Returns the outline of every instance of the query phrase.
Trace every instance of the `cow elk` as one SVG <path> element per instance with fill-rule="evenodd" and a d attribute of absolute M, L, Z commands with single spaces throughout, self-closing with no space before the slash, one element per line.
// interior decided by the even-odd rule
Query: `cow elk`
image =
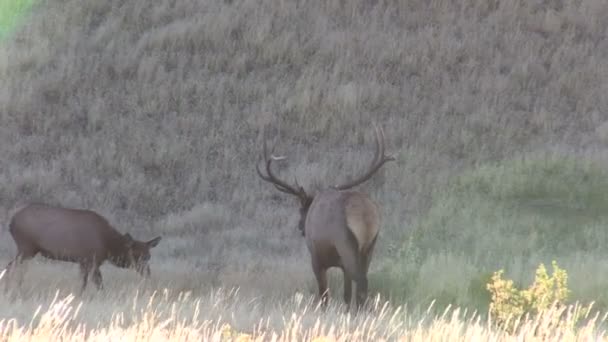
<path fill-rule="evenodd" d="M 83 277 L 81 291 L 85 290 L 89 275 L 92 271 L 92 279 L 98 289 L 103 289 L 102 276 L 99 267 L 107 260 L 116 266 L 122 268 L 134 268 L 138 273 L 146 278 L 150 276 L 150 270 L 148 262 L 150 258 L 150 249 L 156 246 L 161 240 L 160 236 L 146 242 L 136 240 L 128 233 L 122 234 L 112 227 L 105 218 L 91 210 L 72 209 L 39 204 L 30 204 L 20 209 L 12 216 L 9 225 L 9 230 L 17 246 L 17 255 L 6 267 L 5 277 L 19 264 L 40 254 L 49 259 L 78 263 Z"/>
<path fill-rule="evenodd" d="M 327 307 L 328 295 L 327 270 L 332 267 L 342 268 L 344 280 L 344 299 L 348 310 L 352 295 L 352 282 L 356 282 L 356 304 L 358 309 L 366 301 L 368 286 L 367 274 L 380 226 L 380 217 L 378 207 L 367 194 L 349 189 L 368 181 L 385 163 L 396 160 L 393 156 L 386 155 L 384 149 L 384 134 L 381 128 L 375 125 L 376 146 L 375 155 L 369 168 L 357 178 L 345 184 L 324 189 L 313 196 L 305 191 L 295 179 L 295 185 L 291 185 L 277 177 L 271 168 L 272 163 L 286 158 L 268 154 L 265 140 L 263 147 L 264 173 L 260 168 L 259 162 L 256 166 L 257 173 L 263 180 L 273 184 L 277 190 L 298 197 L 300 204 L 300 212 L 299 229 L 304 236 L 311 257 L 312 269 L 317 280 L 319 294 L 323 307 Z"/>

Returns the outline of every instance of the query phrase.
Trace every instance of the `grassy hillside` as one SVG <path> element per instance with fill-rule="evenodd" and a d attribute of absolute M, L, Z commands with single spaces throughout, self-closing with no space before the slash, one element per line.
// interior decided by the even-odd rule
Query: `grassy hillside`
<path fill-rule="evenodd" d="M 382 287 L 398 298 L 434 298 L 442 305 L 455 304 L 484 310 L 489 300 L 486 285 L 493 271 L 504 268 L 516 284 L 528 286 L 531 282 L 534 268 L 541 263 L 549 266 L 554 259 L 569 272 L 569 286 L 572 290 L 571 299 L 588 303 L 595 301 L 596 307 L 605 310 L 608 306 L 605 290 L 608 286 L 608 278 L 604 277 L 608 256 L 605 247 L 608 243 L 608 234 L 605 228 L 608 224 L 608 172 L 596 164 L 572 158 L 527 156 L 522 158 L 485 165 L 455 177 L 444 187 L 434 192 L 432 206 L 418 221 L 413 232 L 404 244 L 400 260 L 386 263 L 392 281 Z M 386 276 L 382 271 L 378 276 L 384 281 Z"/>
<path fill-rule="evenodd" d="M 239 286 L 244 293 L 277 299 L 290 298 L 295 291 L 313 295 L 316 288 L 302 238 L 298 235 L 296 201 L 260 181 L 254 171 L 265 127 L 280 153 L 289 155 L 279 172 L 290 180 L 294 174 L 309 191 L 348 179 L 367 165 L 373 153 L 372 120 L 385 127 L 388 151 L 398 157 L 364 187 L 382 206 L 383 228 L 372 266 L 373 290 L 385 295 L 405 290 L 404 300 L 424 307 L 448 284 L 456 283 L 457 302 L 469 305 L 468 280 L 479 276 L 479 270 L 520 265 L 521 274 L 531 274 L 535 262 L 566 250 L 571 263 L 564 265 L 569 272 L 577 268 L 576 256 L 581 258 L 587 278 L 601 273 L 605 199 L 595 186 L 605 184 L 604 175 L 593 171 L 591 180 L 574 181 L 582 171 L 573 167 L 580 160 L 593 160 L 599 169 L 605 167 L 608 138 L 608 42 L 604 31 L 608 24 L 608 4 L 598 0 L 570 3 L 539 1 L 308 1 L 252 0 L 248 1 L 142 0 L 48 0 L 37 5 L 29 22 L 4 42 L 0 54 L 0 206 L 7 211 L 20 201 L 39 201 L 98 210 L 120 229 L 138 237 L 165 236 L 151 259 L 155 286 L 204 294 L 211 287 Z M 76 265 L 33 265 L 20 296 L 36 298 L 53 294 L 55 285 L 70 292 L 78 287 Z M 508 175 L 500 176 L 501 161 L 515 159 L 524 154 L 543 160 L 546 155 L 575 160 L 550 165 L 556 176 L 537 207 L 534 197 L 521 192 L 517 180 L 544 180 L 544 162 L 524 164 L 525 178 L 518 167 L 504 166 Z M 137 282 L 136 276 L 107 266 L 102 271 L 109 286 Z M 8 260 L 16 251 L 8 233 L 0 237 L 0 260 Z M 565 231 L 581 224 L 586 228 L 582 238 L 570 239 Z M 381 280 L 396 273 L 400 281 L 385 290 Z M 14 315 L 10 305 L 0 305 L 0 315 Z M 333 277 L 335 297 L 340 299 L 341 285 Z M 494 255 L 488 251 L 493 242 L 502 246 Z M 415 246 L 403 256 L 404 241 Z M 37 281 L 48 275 L 53 279 L 41 286 Z M 489 195 L 500 198 L 498 206 L 487 200 Z M 589 252 L 574 256 L 569 250 Z M 116 300 L 129 298 L 125 291 Z M 445 302 L 455 300 L 451 291 Z M 490 187 L 484 196 L 481 186 Z"/>
<path fill-rule="evenodd" d="M 0 40 L 8 36 L 22 20 L 25 15 L 33 4 L 33 0 L 0 0 Z"/>

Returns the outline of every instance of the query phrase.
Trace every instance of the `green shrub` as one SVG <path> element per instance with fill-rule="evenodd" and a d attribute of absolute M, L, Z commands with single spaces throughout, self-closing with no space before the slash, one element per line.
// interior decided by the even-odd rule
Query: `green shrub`
<path fill-rule="evenodd" d="M 487 285 L 488 290 L 491 294 L 491 302 L 489 308 L 490 314 L 495 323 L 499 326 L 509 330 L 513 330 L 517 322 L 525 316 L 536 316 L 550 309 L 554 309 L 559 313 L 559 309 L 565 306 L 570 293 L 568 286 L 568 276 L 566 271 L 558 267 L 557 263 L 554 260 L 552 263 L 553 273 L 550 277 L 543 263 L 541 263 L 536 272 L 534 281 L 528 289 L 519 289 L 515 286 L 513 281 L 508 279 L 503 279 L 503 270 L 496 271 Z M 575 323 L 585 314 L 587 309 L 576 310 L 576 317 L 571 321 Z"/>

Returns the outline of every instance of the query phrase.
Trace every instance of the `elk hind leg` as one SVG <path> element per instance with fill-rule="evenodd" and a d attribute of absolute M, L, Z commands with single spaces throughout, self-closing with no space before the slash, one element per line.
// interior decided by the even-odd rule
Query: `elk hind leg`
<path fill-rule="evenodd" d="M 362 274 L 358 279 L 356 282 L 356 304 L 358 309 L 365 303 L 367 299 L 368 285 L 368 281 L 367 276 L 366 274 Z"/>
<path fill-rule="evenodd" d="M 377 238 L 377 235 L 376 235 L 365 252 L 361 254 L 361 263 L 364 268 L 365 273 L 367 274 L 371 261 L 373 253 Z"/>
<path fill-rule="evenodd" d="M 361 273 L 358 281 L 357 282 L 357 307 L 363 305 L 367 297 L 368 289 L 368 282 L 367 275 L 371 261 L 376 240 L 377 235 L 372 241 L 367 249 L 359 254 L 359 272 Z"/>
<path fill-rule="evenodd" d="M 313 260 L 312 265 L 313 271 L 317 281 L 318 287 L 319 295 L 321 302 L 322 307 L 327 307 L 329 294 L 328 292 L 327 269 L 323 267 L 315 260 Z"/>
<path fill-rule="evenodd" d="M 356 304 L 358 309 L 363 304 L 366 298 L 368 285 L 365 265 L 358 250 L 358 246 L 353 235 L 351 243 L 342 245 L 338 247 L 338 251 L 342 264 L 346 281 L 347 278 L 354 280 L 356 284 Z"/>
<path fill-rule="evenodd" d="M 344 285 L 344 291 L 343 296 L 346 306 L 346 311 L 348 312 L 350 307 L 352 296 L 352 279 L 346 271 L 343 271 Z"/>

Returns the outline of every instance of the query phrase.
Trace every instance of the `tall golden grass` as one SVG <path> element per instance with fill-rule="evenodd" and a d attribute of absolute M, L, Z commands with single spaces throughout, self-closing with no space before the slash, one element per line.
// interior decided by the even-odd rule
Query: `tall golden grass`
<path fill-rule="evenodd" d="M 550 309 L 535 317 L 523 319 L 515 323 L 514 334 L 495 327 L 491 318 L 485 319 L 480 315 L 458 308 L 448 308 L 441 315 L 433 314 L 431 308 L 414 315 L 404 307 L 395 307 L 377 297 L 370 302 L 367 308 L 357 313 L 344 311 L 343 307 L 331 306 L 324 311 L 313 298 L 306 299 L 302 294 L 296 294 L 291 300 L 272 303 L 272 310 L 264 309 L 271 314 L 250 317 L 249 324 L 243 324 L 243 313 L 235 314 L 232 310 L 237 307 L 249 311 L 252 316 L 261 312 L 258 307 L 261 303 L 255 298 L 242 296 L 237 289 L 212 291 L 205 297 L 194 297 L 184 292 L 173 295 L 170 290 L 166 289 L 146 295 L 134 291 L 131 306 L 126 310 L 112 311 L 112 318 L 107 322 L 95 322 L 94 314 L 86 320 L 80 314 L 88 305 L 71 294 L 60 296 L 58 291 L 47 305 L 39 306 L 28 322 L 15 319 L 0 319 L 0 341 L 236 341 L 401 341 L 581 341 L 602 340 L 606 334 L 605 327 L 606 315 L 602 316 L 598 313 L 584 318 L 582 324 L 575 321 L 575 313 L 579 308 L 574 305 Z"/>

